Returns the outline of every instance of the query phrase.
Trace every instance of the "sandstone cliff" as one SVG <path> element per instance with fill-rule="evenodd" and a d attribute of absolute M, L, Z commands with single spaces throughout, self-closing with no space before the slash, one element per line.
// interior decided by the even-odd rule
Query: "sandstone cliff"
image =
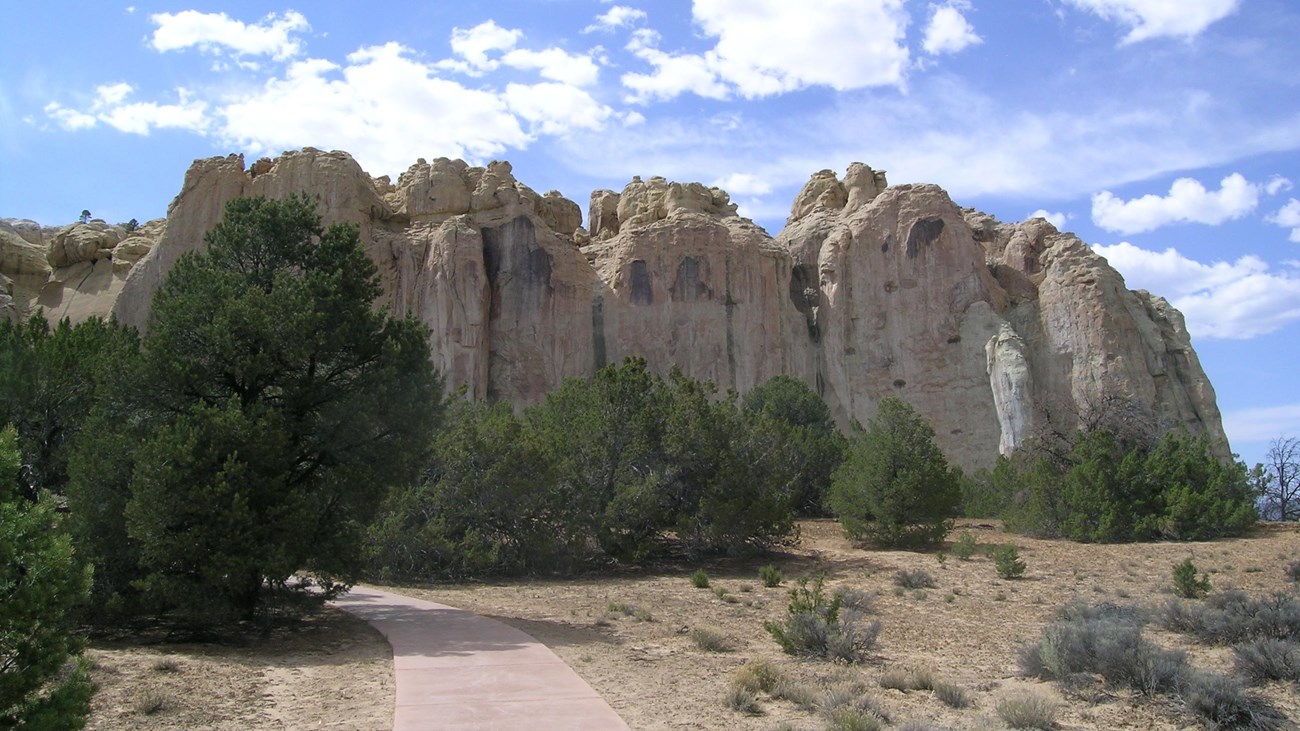
<path fill-rule="evenodd" d="M 743 391 L 781 372 L 803 379 L 823 394 L 840 422 L 866 421 L 886 394 L 906 398 L 931 421 L 947 454 L 964 467 L 982 466 L 1044 429 L 1071 430 L 1091 413 L 1118 398 L 1159 429 L 1185 425 L 1227 449 L 1212 389 L 1198 362 L 1180 314 L 1160 298 L 1126 289 L 1121 276 L 1082 242 L 1039 219 L 1010 225 L 956 206 L 940 188 L 928 185 L 888 186 L 884 174 L 855 162 L 841 181 L 832 171 L 817 172 L 798 195 L 786 226 L 776 240 L 737 212 L 724 190 L 636 177 L 621 192 L 595 191 L 583 229 L 580 207 L 556 193 L 539 194 L 515 179 L 507 162 L 478 167 L 444 159 L 418 162 L 394 181 L 368 176 L 348 154 L 307 149 L 245 166 L 240 155 L 195 161 L 164 222 L 152 222 L 131 236 L 99 221 L 52 231 L 24 222 L 0 222 L 0 309 L 15 315 L 42 304 L 48 317 L 78 319 L 111 311 L 124 321 L 144 328 L 152 295 L 181 253 L 198 248 L 230 199 L 251 195 L 281 197 L 304 191 L 316 201 L 326 223 L 353 223 L 384 280 L 384 305 L 429 325 L 433 360 L 452 386 L 465 386 L 478 397 L 533 403 L 568 376 L 591 374 L 602 365 L 638 354 L 662 372 L 679 365 L 687 374 Z"/>

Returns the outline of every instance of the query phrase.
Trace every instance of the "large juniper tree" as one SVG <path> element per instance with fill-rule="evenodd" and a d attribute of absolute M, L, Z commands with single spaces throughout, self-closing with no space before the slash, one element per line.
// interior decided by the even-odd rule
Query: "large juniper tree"
<path fill-rule="evenodd" d="M 184 609 L 211 608 L 252 616 L 268 589 L 286 588 L 292 575 L 314 575 L 327 589 L 351 581 L 359 565 L 361 532 L 389 487 L 414 480 L 441 409 L 441 384 L 430 364 L 426 330 L 412 319 L 395 319 L 373 305 L 381 292 L 376 268 L 362 251 L 354 226 L 325 227 L 305 196 L 285 200 L 240 199 L 228 204 L 224 219 L 206 236 L 207 251 L 181 257 L 156 296 L 135 379 L 122 386 L 127 394 L 114 404 L 114 418 L 96 421 L 113 435 L 89 440 L 79 455 L 84 467 L 113 462 L 106 457 L 130 448 L 133 465 L 104 472 L 74 466 L 73 509 L 91 509 L 96 499 L 124 501 L 125 522 L 90 529 L 92 533 L 124 532 L 122 547 L 137 564 L 149 596 L 163 605 Z"/>

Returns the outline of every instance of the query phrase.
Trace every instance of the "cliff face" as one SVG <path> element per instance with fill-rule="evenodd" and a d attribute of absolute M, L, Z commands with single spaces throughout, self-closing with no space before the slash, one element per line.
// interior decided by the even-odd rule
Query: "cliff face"
<path fill-rule="evenodd" d="M 815 174 L 797 198 L 785 228 L 776 240 L 736 213 L 724 190 L 637 177 L 622 190 L 592 193 L 585 230 L 579 206 L 554 192 L 541 195 L 515 180 L 507 162 L 480 168 L 444 159 L 414 165 L 395 182 L 368 177 L 348 154 L 307 149 L 245 166 L 240 156 L 195 161 L 164 222 L 152 222 L 131 236 L 100 223 L 49 231 L 20 222 L 0 223 L 0 307 L 13 316 L 43 303 L 50 318 L 115 313 L 124 322 L 145 327 L 152 295 L 181 253 L 196 249 L 235 196 L 307 194 L 315 200 L 326 223 L 351 222 L 383 276 L 385 305 L 429 325 L 433 360 L 452 386 L 465 386 L 478 397 L 532 403 L 567 378 L 637 354 L 662 372 L 676 365 L 689 375 L 743 391 L 781 372 L 804 380 L 821 392 L 841 422 L 869 420 L 884 395 L 903 396 L 931 421 L 948 456 L 965 467 L 983 466 L 1045 428 L 1067 430 L 1117 400 L 1160 429 L 1183 425 L 1227 448 L 1212 388 L 1200 367 L 1180 314 L 1162 299 L 1125 289 L 1122 278 L 1082 242 L 1039 219 L 1010 225 L 956 205 L 935 185 L 888 187 L 883 173 L 854 163 L 842 181 L 829 170 Z"/>

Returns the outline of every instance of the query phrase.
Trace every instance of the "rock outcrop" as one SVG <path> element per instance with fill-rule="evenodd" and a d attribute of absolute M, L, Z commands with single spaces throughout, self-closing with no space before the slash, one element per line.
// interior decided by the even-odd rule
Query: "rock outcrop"
<path fill-rule="evenodd" d="M 419 161 L 396 180 L 370 178 L 347 153 L 306 149 L 246 165 L 240 155 L 195 161 L 164 222 L 152 222 L 133 234 L 95 222 L 54 231 L 12 220 L 0 225 L 0 310 L 22 313 L 41 303 L 50 317 L 114 313 L 125 322 L 146 328 L 151 297 L 181 253 L 202 248 L 204 236 L 236 196 L 306 194 L 317 203 L 325 223 L 352 223 L 384 280 L 383 304 L 430 326 L 432 359 L 453 387 L 464 386 L 477 397 L 534 403 L 568 376 L 587 376 L 605 364 L 636 354 L 662 372 L 678 365 L 689 375 L 742 391 L 782 372 L 800 378 L 823 395 L 841 423 L 871 419 L 881 397 L 903 396 L 930 420 L 949 458 L 967 468 L 982 466 L 1046 429 L 1071 430 L 1092 411 L 1118 399 L 1161 430 L 1185 425 L 1228 452 L 1213 391 L 1194 353 L 1181 315 L 1163 299 L 1126 289 L 1120 275 L 1078 239 L 1038 219 L 1010 225 L 957 205 L 933 185 L 888 186 L 884 173 L 854 162 L 841 181 L 832 171 L 817 172 L 795 199 L 787 225 L 776 239 L 738 214 L 725 191 L 696 184 L 635 178 L 620 192 L 597 190 L 590 198 L 586 229 L 578 206 L 554 191 L 541 195 L 516 180 L 508 162 L 476 167 L 454 160 Z"/>

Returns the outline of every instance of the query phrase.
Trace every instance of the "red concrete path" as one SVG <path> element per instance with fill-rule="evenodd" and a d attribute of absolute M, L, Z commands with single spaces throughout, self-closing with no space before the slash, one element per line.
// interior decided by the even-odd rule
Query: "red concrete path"
<path fill-rule="evenodd" d="M 394 731 L 520 729 L 567 729 L 590 731 L 627 731 L 627 726 L 605 701 L 553 652 L 527 634 L 502 623 L 447 606 L 358 585 L 334 604 L 372 624 L 386 637 L 393 650 L 396 697 Z"/>

